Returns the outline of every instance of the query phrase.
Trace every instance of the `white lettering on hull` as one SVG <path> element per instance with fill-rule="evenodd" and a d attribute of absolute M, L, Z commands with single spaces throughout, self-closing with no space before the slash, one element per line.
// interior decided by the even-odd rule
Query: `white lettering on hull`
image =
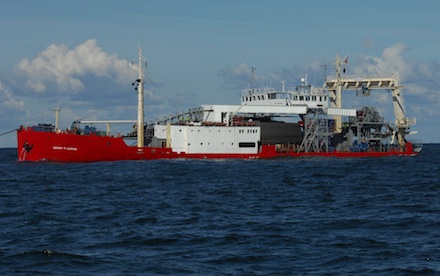
<path fill-rule="evenodd" d="M 70 151 L 77 151 L 77 148 L 75 147 L 71 147 L 57 146 L 53 146 L 53 150 L 57 150 Z"/>

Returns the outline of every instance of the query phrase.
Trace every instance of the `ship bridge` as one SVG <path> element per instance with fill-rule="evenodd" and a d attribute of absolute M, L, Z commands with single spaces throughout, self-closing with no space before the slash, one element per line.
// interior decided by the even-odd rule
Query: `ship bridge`
<path fill-rule="evenodd" d="M 323 109 L 328 107 L 328 92 L 323 88 L 305 84 L 285 90 L 283 81 L 282 91 L 280 91 L 270 87 L 256 88 L 249 88 L 241 90 L 241 104 L 245 106 L 306 106 L 309 108 L 319 108 Z"/>

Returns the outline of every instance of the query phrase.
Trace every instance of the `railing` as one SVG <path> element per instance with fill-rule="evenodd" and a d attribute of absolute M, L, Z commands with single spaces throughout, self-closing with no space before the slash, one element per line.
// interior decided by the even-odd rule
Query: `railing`
<path fill-rule="evenodd" d="M 251 95 L 255 93 L 256 94 L 262 94 L 273 93 L 280 92 L 275 89 L 271 87 L 265 87 L 261 88 L 251 88 L 243 89 L 241 90 L 241 94 L 242 96 Z"/>
<path fill-rule="evenodd" d="M 389 78 L 399 79 L 399 73 L 394 73 L 392 74 L 380 74 L 360 75 L 345 75 L 345 74 L 341 76 L 341 80 L 348 80 L 346 79 L 359 80 L 378 79 L 391 79 Z M 337 75 L 328 75 L 330 76 L 326 76 L 326 81 L 332 81 L 337 79 Z"/>

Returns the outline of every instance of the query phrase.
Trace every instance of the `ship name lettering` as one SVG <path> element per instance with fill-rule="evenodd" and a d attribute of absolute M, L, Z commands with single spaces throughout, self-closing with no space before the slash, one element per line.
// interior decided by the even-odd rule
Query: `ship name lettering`
<path fill-rule="evenodd" d="M 53 149 L 56 150 L 60 150 L 73 151 L 77 151 L 77 148 L 75 147 L 69 147 L 57 146 L 53 146 Z"/>

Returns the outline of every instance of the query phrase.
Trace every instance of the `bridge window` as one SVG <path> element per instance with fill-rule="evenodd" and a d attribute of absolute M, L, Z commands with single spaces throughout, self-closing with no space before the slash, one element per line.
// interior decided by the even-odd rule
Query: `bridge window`
<path fill-rule="evenodd" d="M 304 96 L 299 96 L 299 100 L 301 101 L 304 101 Z"/>
<path fill-rule="evenodd" d="M 312 96 L 312 101 L 316 101 L 317 99 L 317 97 L 316 96 Z"/>
<path fill-rule="evenodd" d="M 255 142 L 240 142 L 239 145 L 240 148 L 244 147 L 249 148 L 254 148 L 255 146 Z"/>

